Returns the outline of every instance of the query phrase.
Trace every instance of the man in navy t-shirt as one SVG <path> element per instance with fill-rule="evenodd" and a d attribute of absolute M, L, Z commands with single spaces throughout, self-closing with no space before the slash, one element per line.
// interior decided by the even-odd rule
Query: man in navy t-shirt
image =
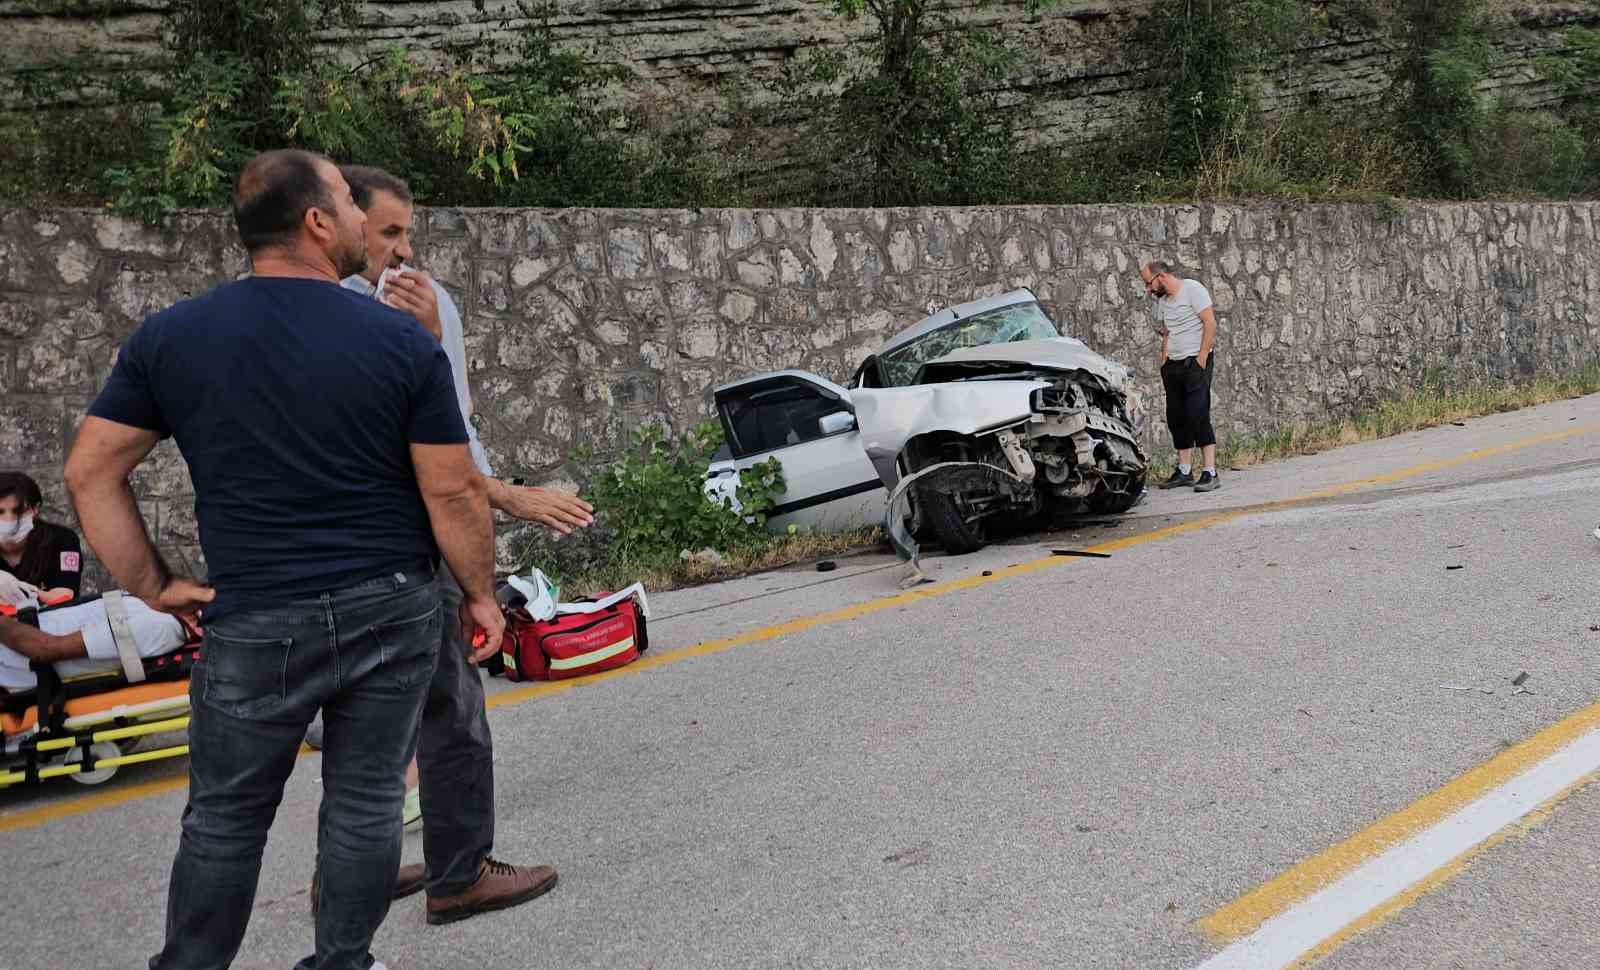
<path fill-rule="evenodd" d="M 324 720 L 324 799 L 319 840 L 324 863 L 314 954 L 300 964 L 309 970 L 368 970 L 372 937 L 385 915 L 400 853 L 402 774 L 445 622 L 434 574 L 441 554 L 464 591 L 463 618 L 498 643 L 504 622 L 493 596 L 492 523 L 482 478 L 473 465 L 446 355 L 414 319 L 337 285 L 365 264 L 364 220 L 336 166 L 320 155 L 285 151 L 264 153 L 245 166 L 235 189 L 233 214 L 255 274 L 153 315 L 129 337 L 69 456 L 66 475 L 85 538 L 122 587 L 167 612 L 204 616 L 205 645 L 191 679 L 191 790 L 169 892 L 166 945 L 151 968 L 227 967 L 236 955 L 248 921 L 266 835 L 307 725 L 320 709 Z M 173 436 L 190 469 L 209 585 L 173 575 L 150 542 L 127 478 L 158 440 Z"/>

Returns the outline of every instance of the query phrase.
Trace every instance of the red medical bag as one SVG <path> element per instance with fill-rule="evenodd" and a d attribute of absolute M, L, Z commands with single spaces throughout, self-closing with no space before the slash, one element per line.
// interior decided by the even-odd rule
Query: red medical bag
<path fill-rule="evenodd" d="M 648 647 L 646 619 L 635 598 L 628 598 L 598 612 L 558 614 L 550 620 L 536 621 L 522 608 L 506 610 L 507 624 L 501 650 L 505 676 L 510 681 L 567 679 L 623 666 L 637 659 Z"/>

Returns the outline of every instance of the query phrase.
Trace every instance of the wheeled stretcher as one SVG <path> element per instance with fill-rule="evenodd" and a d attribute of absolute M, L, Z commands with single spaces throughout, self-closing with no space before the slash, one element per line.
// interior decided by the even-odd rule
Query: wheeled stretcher
<path fill-rule="evenodd" d="M 4 746 L 0 756 L 0 789 L 37 783 L 54 777 L 67 777 L 84 784 L 98 784 L 110 779 L 121 766 L 183 756 L 189 752 L 188 743 L 166 738 L 149 750 L 138 750 L 149 739 L 186 732 L 189 721 L 189 675 L 200 654 L 200 635 L 184 626 L 179 636 L 157 634 L 129 622 L 127 604 L 122 594 L 110 593 L 101 598 L 117 654 L 117 664 L 85 670 L 83 663 L 55 665 L 36 662 L 28 664 L 38 681 L 32 689 L 0 691 L 0 729 Z M 16 613 L 19 621 L 39 625 L 40 614 L 82 607 L 97 600 L 93 597 L 42 610 L 23 610 Z"/>

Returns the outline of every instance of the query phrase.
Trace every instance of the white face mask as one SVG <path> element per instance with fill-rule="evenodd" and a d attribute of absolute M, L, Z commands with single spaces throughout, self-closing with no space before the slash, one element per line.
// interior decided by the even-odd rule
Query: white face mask
<path fill-rule="evenodd" d="M 32 514 L 24 514 L 20 518 L 9 521 L 0 521 L 0 542 L 12 544 L 21 542 L 27 539 L 33 530 L 34 518 Z"/>

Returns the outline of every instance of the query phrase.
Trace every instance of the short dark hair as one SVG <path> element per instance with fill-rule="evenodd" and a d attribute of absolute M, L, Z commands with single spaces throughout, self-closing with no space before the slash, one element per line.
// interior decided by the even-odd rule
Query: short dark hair
<path fill-rule="evenodd" d="M 324 155 L 300 150 L 274 150 L 259 154 L 242 169 L 236 182 L 233 198 L 234 219 L 243 245 L 250 254 L 267 247 L 287 244 L 295 238 L 308 210 L 312 208 L 333 209 L 334 205 L 318 168 L 319 163 L 332 163 Z"/>
<path fill-rule="evenodd" d="M 1150 270 L 1153 276 L 1159 276 L 1171 272 L 1171 267 L 1169 263 L 1163 260 L 1152 260 L 1146 264 L 1146 268 Z"/>
<path fill-rule="evenodd" d="M 345 165 L 339 170 L 350 187 L 356 205 L 364 210 L 369 209 L 374 192 L 381 191 L 389 193 L 405 204 L 413 203 L 414 197 L 407 183 L 402 179 L 380 168 L 361 165 Z"/>
<path fill-rule="evenodd" d="M 43 520 L 38 520 L 34 530 L 25 541 L 20 561 L 12 571 L 16 577 L 24 582 L 40 585 L 46 584 L 54 571 L 57 561 L 53 549 L 47 549 L 46 530 L 36 527 Z M 0 499 L 16 497 L 21 505 L 19 514 L 28 508 L 42 506 L 42 495 L 39 485 L 31 476 L 21 472 L 0 472 Z"/>
<path fill-rule="evenodd" d="M 42 492 L 36 481 L 30 476 L 21 472 L 0 472 L 0 499 L 14 497 L 20 501 L 24 508 L 42 505 Z"/>

